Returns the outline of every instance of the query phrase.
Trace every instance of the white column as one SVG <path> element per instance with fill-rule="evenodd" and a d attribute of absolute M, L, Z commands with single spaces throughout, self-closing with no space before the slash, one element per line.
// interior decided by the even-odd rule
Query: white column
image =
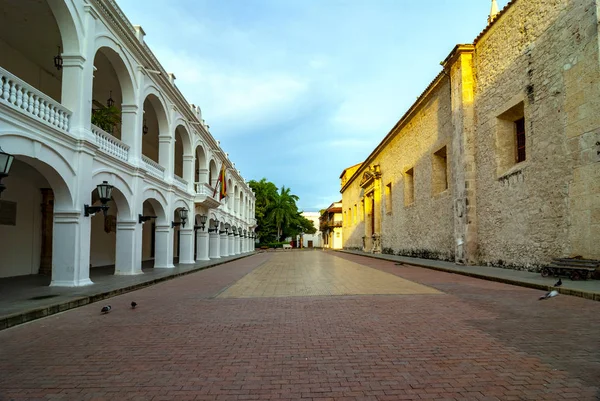
<path fill-rule="evenodd" d="M 164 135 L 162 132 L 159 136 L 159 164 L 165 168 L 165 179 L 172 177 L 174 169 L 173 142 L 172 137 L 166 133 Z"/>
<path fill-rule="evenodd" d="M 238 234 L 235 238 L 236 254 L 240 254 L 244 252 L 243 251 L 241 247 L 242 243 L 242 237 Z"/>
<path fill-rule="evenodd" d="M 193 155 L 183 155 L 183 177 L 188 183 L 188 190 L 194 192 L 194 179 L 195 175 L 194 171 L 195 159 Z"/>
<path fill-rule="evenodd" d="M 135 221 L 117 221 L 116 244 L 115 275 L 130 275 L 143 274 L 140 263 L 136 263 L 138 259 L 136 255 L 138 251 L 138 242 L 137 237 L 142 235 L 141 228 L 142 226 Z"/>
<path fill-rule="evenodd" d="M 210 259 L 216 259 L 220 258 L 220 237 L 218 233 L 219 232 L 210 232 L 209 235 L 209 255 Z"/>
<path fill-rule="evenodd" d="M 167 224 L 163 225 L 155 225 L 155 257 L 154 268 L 174 268 L 172 255 L 173 249 L 172 237 L 173 237 L 170 225 Z"/>
<path fill-rule="evenodd" d="M 180 228 L 180 245 L 179 264 L 194 264 L 194 231 L 192 227 L 188 228 Z"/>
<path fill-rule="evenodd" d="M 198 178 L 198 182 L 202 184 L 208 183 L 208 176 L 209 170 L 205 168 L 201 168 L 199 169 Z"/>
<path fill-rule="evenodd" d="M 209 234 L 199 228 L 196 232 L 196 261 L 204 261 L 209 260 Z"/>
<path fill-rule="evenodd" d="M 220 256 L 223 257 L 229 256 L 228 249 L 228 238 L 226 234 L 224 233 L 219 235 L 220 237 Z"/>
<path fill-rule="evenodd" d="M 235 238 L 233 234 L 231 233 L 229 234 L 228 243 L 228 253 L 231 257 L 232 256 L 236 254 L 234 244 Z"/>
<path fill-rule="evenodd" d="M 138 164 L 138 160 L 141 159 L 142 151 L 142 137 L 141 128 L 139 128 L 138 119 L 139 119 L 141 123 L 142 117 L 138 115 L 138 104 L 121 104 L 121 138 L 124 143 L 130 146 L 129 155 L 129 160 L 131 163 Z"/>
<path fill-rule="evenodd" d="M 84 217 L 80 211 L 64 212 L 60 212 L 54 211 L 52 254 L 52 278 L 50 286 L 78 287 L 93 284 L 89 277 L 90 244 L 91 228 L 89 217 Z"/>

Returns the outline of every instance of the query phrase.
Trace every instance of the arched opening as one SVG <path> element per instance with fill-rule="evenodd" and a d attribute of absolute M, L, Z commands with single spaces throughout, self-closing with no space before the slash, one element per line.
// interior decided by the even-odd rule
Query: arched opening
<path fill-rule="evenodd" d="M 143 222 L 142 231 L 142 262 L 143 268 L 151 268 L 155 267 L 156 256 L 157 252 L 157 241 L 156 229 L 157 225 L 166 225 L 166 221 L 164 209 L 160 202 L 152 198 L 144 200 L 142 207 L 142 215 L 148 217 L 153 217 Z"/>
<path fill-rule="evenodd" d="M 0 277 L 8 277 L 40 274 L 47 277 L 40 282 L 45 285 L 50 284 L 53 262 L 54 210 L 69 210 L 71 206 L 71 197 L 65 182 L 58 172 L 49 165 L 37 159 L 19 155 L 15 155 L 9 176 L 2 180 L 6 187 L 0 200 L 0 209 L 2 209 L 2 218 L 0 218 Z"/>
<path fill-rule="evenodd" d="M 134 104 L 133 83 L 125 64 L 119 55 L 111 47 L 100 47 L 95 54 L 94 63 L 94 73 L 92 97 L 92 124 L 97 127 L 116 138 L 121 140 L 126 143 L 131 141 L 123 137 L 124 127 L 122 114 L 123 104 Z"/>
<path fill-rule="evenodd" d="M 127 240 L 119 236 L 126 236 L 130 234 L 126 227 L 119 227 L 130 215 L 130 210 L 127 198 L 120 189 L 115 186 L 115 183 L 111 182 L 113 188 L 111 200 L 106 204 L 110 207 L 105 214 L 101 212 L 97 213 L 90 217 L 91 221 L 90 250 L 90 273 L 91 277 L 103 276 L 111 274 L 124 274 L 130 271 L 132 268 L 131 264 L 134 259 L 134 249 L 118 248 L 118 242 Z M 98 189 L 93 189 L 91 196 L 91 206 L 97 206 L 102 205 L 99 198 Z M 137 222 L 128 222 L 129 224 L 133 225 Z"/>
<path fill-rule="evenodd" d="M 160 152 L 159 135 L 168 135 L 168 122 L 166 113 L 163 105 L 156 95 L 150 93 L 143 102 L 143 116 L 141 133 L 142 137 L 142 155 L 163 167 L 167 167 L 162 159 Z"/>
<path fill-rule="evenodd" d="M 172 260 L 174 264 L 179 262 L 182 251 L 182 229 L 187 228 L 194 224 L 194 218 L 190 215 L 185 223 L 185 227 L 183 227 L 183 222 L 180 217 L 180 211 L 183 209 L 190 209 L 182 205 L 176 208 L 173 212 L 172 216 L 172 220 L 175 224 L 173 228 L 173 256 Z"/>
<path fill-rule="evenodd" d="M 217 165 L 214 159 L 211 159 L 209 165 L 209 174 L 208 181 L 213 189 L 216 185 L 216 184 L 218 177 Z"/>
<path fill-rule="evenodd" d="M 232 212 L 234 203 L 233 201 L 234 195 L 234 190 L 232 184 L 232 180 L 228 178 L 227 183 L 227 195 L 228 195 L 226 199 L 227 207 L 228 211 Z"/>
<path fill-rule="evenodd" d="M 76 36 L 70 43 L 62 43 L 61 30 L 52 10 L 47 1 L 12 1 L 3 3 L 2 10 L 2 22 L 0 26 L 0 67 L 60 103 L 62 88 L 62 69 L 57 69 L 54 64 L 54 57 L 58 55 L 59 46 L 62 54 L 64 48 L 68 45 L 71 52 L 78 51 L 78 41 Z M 65 25 L 64 30 L 68 30 L 66 26 L 69 22 L 70 16 L 67 9 L 63 14 L 62 25 Z"/>
<path fill-rule="evenodd" d="M 210 173 L 207 165 L 206 158 L 206 154 L 202 146 L 198 145 L 196 148 L 195 167 L 195 179 L 196 187 L 206 184 L 210 185 Z"/>
<path fill-rule="evenodd" d="M 233 193 L 233 213 L 236 215 L 240 214 L 239 213 L 239 190 L 237 185 L 235 185 Z"/>
<path fill-rule="evenodd" d="M 187 155 L 192 156 L 192 152 L 189 133 L 188 132 L 183 125 L 178 125 L 175 131 L 174 161 L 174 175 L 187 182 L 193 179 L 191 161 L 187 167 L 183 157 Z"/>

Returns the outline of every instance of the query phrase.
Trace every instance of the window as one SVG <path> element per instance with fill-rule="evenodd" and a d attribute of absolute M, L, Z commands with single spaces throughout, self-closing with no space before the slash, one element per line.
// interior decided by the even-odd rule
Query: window
<path fill-rule="evenodd" d="M 360 210 L 361 215 L 360 217 L 362 222 L 364 220 L 365 212 L 365 203 L 363 198 L 361 201 L 361 205 Z"/>
<path fill-rule="evenodd" d="M 392 213 L 392 184 L 391 182 L 386 185 L 385 190 L 385 205 L 387 215 Z"/>
<path fill-rule="evenodd" d="M 344 210 L 343 217 L 343 224 L 344 226 L 347 225 L 347 216 L 345 211 Z"/>
<path fill-rule="evenodd" d="M 447 164 L 447 150 L 445 146 L 433 154 L 432 163 L 432 191 L 434 195 L 442 192 L 448 189 Z"/>
<path fill-rule="evenodd" d="M 497 176 L 500 177 L 507 173 L 515 164 L 520 163 L 526 160 L 526 124 L 524 112 L 524 103 L 522 101 L 509 108 L 498 116 L 496 121 L 497 125 L 496 130 L 496 154 Z"/>
<path fill-rule="evenodd" d="M 517 152 L 516 161 L 517 163 L 525 161 L 526 157 L 525 140 L 525 121 L 523 117 L 515 122 L 516 139 L 517 145 Z"/>
<path fill-rule="evenodd" d="M 358 216 L 357 203 L 356 205 L 355 203 L 354 208 L 354 218 L 353 220 L 356 225 L 358 218 Z"/>
<path fill-rule="evenodd" d="M 410 168 L 412 169 L 407 170 L 404 177 L 405 181 L 405 185 L 404 189 L 405 193 L 404 195 L 405 202 L 405 206 L 408 206 L 414 203 L 414 168 Z"/>

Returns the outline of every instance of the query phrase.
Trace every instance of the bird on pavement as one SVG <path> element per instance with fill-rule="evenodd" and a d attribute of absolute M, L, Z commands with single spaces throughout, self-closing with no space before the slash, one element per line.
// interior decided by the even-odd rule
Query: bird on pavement
<path fill-rule="evenodd" d="M 109 305 L 105 305 L 107 306 L 102 307 L 101 312 L 105 314 L 109 312 L 111 310 L 111 306 Z"/>
<path fill-rule="evenodd" d="M 554 285 L 554 287 L 560 287 L 562 285 L 562 281 L 560 277 L 559 279 Z"/>
<path fill-rule="evenodd" d="M 131 308 L 134 309 L 136 308 L 137 304 L 135 301 L 132 301 L 131 304 Z"/>
<path fill-rule="evenodd" d="M 539 298 L 539 300 L 550 299 L 548 298 L 557 297 L 555 296 L 559 295 L 558 291 L 554 290 L 552 290 Z"/>

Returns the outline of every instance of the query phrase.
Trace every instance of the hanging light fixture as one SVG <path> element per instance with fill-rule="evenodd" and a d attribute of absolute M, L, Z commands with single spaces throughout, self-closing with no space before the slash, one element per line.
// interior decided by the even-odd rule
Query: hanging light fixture
<path fill-rule="evenodd" d="M 4 184 L 1 183 L 2 179 L 8 176 L 13 160 L 14 160 L 14 156 L 3 151 L 0 146 L 0 197 L 2 192 L 6 188 Z"/>
<path fill-rule="evenodd" d="M 206 222 L 207 220 L 207 216 L 205 215 L 201 215 L 199 216 L 200 224 L 199 226 L 194 226 L 195 229 L 198 229 L 201 228 L 203 232 L 204 231 Z M 209 230 L 210 232 L 210 229 Z"/>
<path fill-rule="evenodd" d="M 143 122 L 143 128 L 142 130 L 144 135 L 146 135 L 149 131 L 149 129 L 147 125 L 146 124 L 146 119 L 144 119 Z"/>
<path fill-rule="evenodd" d="M 58 46 L 58 52 L 56 56 L 54 58 L 54 65 L 56 69 L 60 71 L 62 69 L 63 65 L 63 59 L 61 55 L 61 48 L 62 47 Z"/>
<path fill-rule="evenodd" d="M 112 91 L 109 92 L 109 97 L 107 101 L 107 107 L 112 107 L 114 104 L 114 100 L 112 98 Z"/>
<path fill-rule="evenodd" d="M 87 217 L 96 213 L 103 210 L 105 217 L 109 208 L 107 205 L 108 201 L 111 199 L 112 191 L 114 187 L 105 181 L 101 184 L 97 185 L 97 188 L 101 204 L 101 206 L 94 206 L 84 205 L 84 215 Z"/>

